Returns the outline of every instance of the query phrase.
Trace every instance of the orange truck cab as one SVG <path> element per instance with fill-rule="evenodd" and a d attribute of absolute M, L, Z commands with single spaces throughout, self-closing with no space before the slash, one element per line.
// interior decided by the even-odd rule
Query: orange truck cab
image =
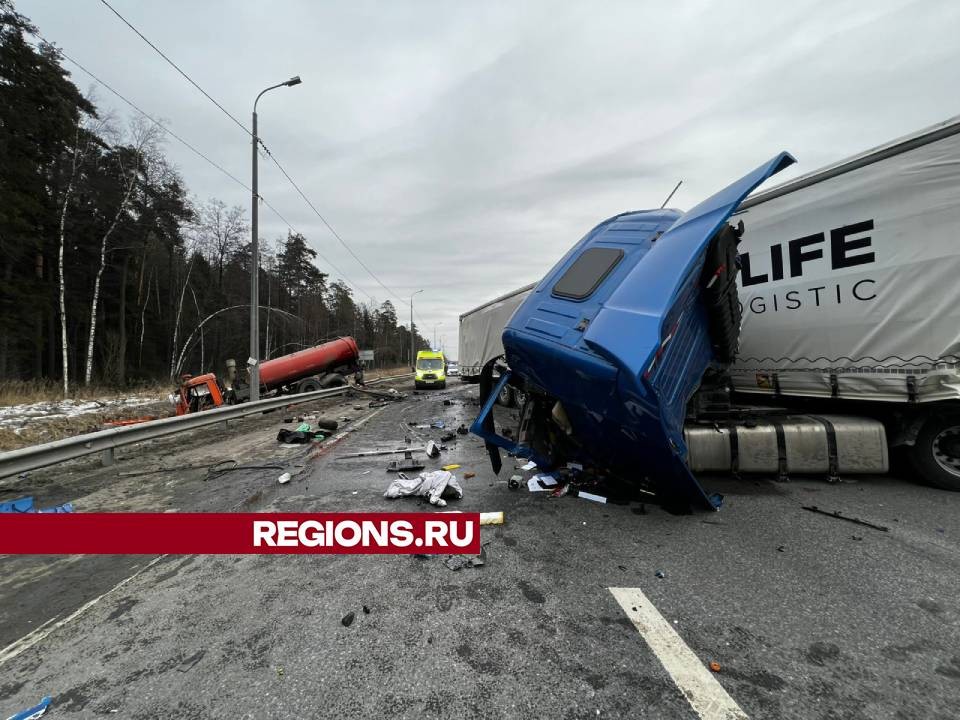
<path fill-rule="evenodd" d="M 177 416 L 183 415 L 223 405 L 223 394 L 215 374 L 210 373 L 198 376 L 183 375 L 179 386 L 175 394 L 171 395 L 171 399 L 175 404 Z"/>

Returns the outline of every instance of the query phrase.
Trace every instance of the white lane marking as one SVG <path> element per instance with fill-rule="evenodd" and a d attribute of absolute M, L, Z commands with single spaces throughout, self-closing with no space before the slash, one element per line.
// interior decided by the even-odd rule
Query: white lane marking
<path fill-rule="evenodd" d="M 99 596 L 89 601 L 74 612 L 61 620 L 54 622 L 55 618 L 48 621 L 25 636 L 0 650 L 0 666 L 42 641 L 56 630 L 78 617 L 103 599 L 122 587 L 135 578 L 146 571 L 166 556 L 162 555 L 154 559 L 145 566 L 130 576 L 122 580 L 112 588 Z"/>
<path fill-rule="evenodd" d="M 671 625 L 648 599 L 639 588 L 608 588 L 629 618 L 695 711 L 702 720 L 747 720 L 748 716 L 724 689 L 709 670 L 697 656 L 684 642 Z"/>

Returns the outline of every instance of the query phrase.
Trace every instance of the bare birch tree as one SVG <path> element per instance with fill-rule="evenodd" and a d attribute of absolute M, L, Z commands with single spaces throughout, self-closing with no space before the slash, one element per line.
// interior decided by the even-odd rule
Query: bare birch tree
<path fill-rule="evenodd" d="M 92 378 L 94 350 L 97 326 L 97 313 L 99 304 L 101 282 L 106 262 L 106 255 L 108 242 L 127 208 L 137 183 L 145 154 L 151 154 L 155 150 L 159 132 L 153 124 L 138 118 L 131 121 L 130 128 L 131 148 L 133 152 L 132 167 L 124 168 L 123 148 L 115 148 L 115 153 L 120 169 L 123 186 L 123 195 L 113 219 L 101 238 L 100 249 L 100 261 L 95 279 L 92 301 L 89 327 L 84 382 L 89 387 Z"/>
<path fill-rule="evenodd" d="M 94 126 L 77 121 L 74 146 L 71 158 L 71 168 L 66 187 L 64 191 L 59 220 L 59 248 L 58 252 L 59 294 L 63 376 L 63 390 L 65 398 L 69 396 L 69 348 L 67 334 L 67 318 L 65 296 L 66 285 L 64 263 L 66 222 L 70 201 L 74 193 L 79 172 L 88 153 L 105 121 L 100 119 Z"/>

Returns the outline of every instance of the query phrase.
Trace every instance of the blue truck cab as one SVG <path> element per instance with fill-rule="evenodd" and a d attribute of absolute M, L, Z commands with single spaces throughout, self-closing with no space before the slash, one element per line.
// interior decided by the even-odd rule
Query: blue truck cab
<path fill-rule="evenodd" d="M 547 470 L 569 460 L 589 464 L 605 474 L 647 485 L 665 505 L 678 510 L 719 507 L 719 498 L 708 496 L 687 467 L 683 428 L 687 404 L 708 368 L 733 361 L 739 334 L 740 310 L 736 288 L 738 231 L 726 222 L 746 196 L 766 179 L 794 162 L 791 155 L 782 153 L 685 213 L 668 209 L 628 212 L 612 217 L 593 228 L 549 271 L 508 322 L 502 337 L 508 371 L 486 395 L 482 410 L 471 429 L 485 440 L 496 470 L 500 469 L 498 447 L 535 460 Z M 527 397 L 517 440 L 495 433 L 491 413 L 494 398 L 506 382 L 516 386 Z"/>

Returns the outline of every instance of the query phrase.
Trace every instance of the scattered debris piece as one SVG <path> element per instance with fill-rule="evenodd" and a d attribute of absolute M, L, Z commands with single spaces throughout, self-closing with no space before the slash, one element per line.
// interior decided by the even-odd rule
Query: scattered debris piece
<path fill-rule="evenodd" d="M 448 465 L 442 466 L 441 469 L 447 471 L 452 471 L 461 467 L 459 464 L 450 464 Z"/>
<path fill-rule="evenodd" d="M 538 477 L 535 476 L 528 479 L 527 483 L 528 491 L 531 492 L 544 492 L 549 490 L 538 482 Z"/>
<path fill-rule="evenodd" d="M 831 512 L 820 509 L 816 506 L 800 506 L 805 510 L 816 513 L 864 526 L 885 532 L 889 531 L 888 527 L 879 525 L 874 523 L 850 516 L 845 516 L 839 511 L 835 511 Z"/>
<path fill-rule="evenodd" d="M 504 513 L 500 511 L 495 512 L 480 512 L 480 526 L 489 525 L 502 525 L 505 521 Z"/>
<path fill-rule="evenodd" d="M 721 667 L 719 663 L 715 661 L 711 661 L 709 664 L 709 668 L 712 672 L 717 673 L 721 672 Z"/>
<path fill-rule="evenodd" d="M 567 468 L 572 470 L 583 471 L 583 465 L 579 463 L 571 462 L 567 462 Z"/>
<path fill-rule="evenodd" d="M 444 420 L 439 419 L 432 422 L 429 427 L 436 429 L 444 429 L 445 425 Z"/>
<path fill-rule="evenodd" d="M 534 476 L 534 479 L 538 480 L 541 484 L 547 487 L 555 487 L 557 484 L 557 480 L 552 474 L 546 473 L 541 473 Z"/>
<path fill-rule="evenodd" d="M 393 472 L 418 471 L 424 469 L 425 465 L 421 461 L 413 459 L 411 453 L 406 453 L 404 460 L 393 460 L 388 463 L 386 470 L 389 472 Z"/>
<path fill-rule="evenodd" d="M 777 551 L 780 552 L 784 552 L 785 550 L 785 546 L 783 545 L 781 545 L 777 547 Z"/>
<path fill-rule="evenodd" d="M 37 705 L 17 713 L 9 717 L 8 720 L 35 720 L 45 714 L 51 703 L 51 696 L 44 696 Z"/>
<path fill-rule="evenodd" d="M 861 541 L 863 540 L 863 536 L 852 535 L 851 538 L 852 540 L 857 541 Z"/>
<path fill-rule="evenodd" d="M 440 442 L 448 442 L 456 438 L 456 433 L 451 431 L 443 434 L 440 438 Z"/>
<path fill-rule="evenodd" d="M 371 613 L 371 609 L 368 605 L 363 605 L 362 608 L 364 614 L 369 614 Z"/>
<path fill-rule="evenodd" d="M 153 421 L 158 419 L 157 416 L 145 416 L 137 418 L 105 421 L 102 424 L 107 427 L 120 427 Z"/>
<path fill-rule="evenodd" d="M 513 437 L 513 431 L 512 429 L 507 427 L 503 427 L 502 429 L 501 427 L 501 434 L 506 437 L 509 438 Z"/>
<path fill-rule="evenodd" d="M 56 506 L 42 509 L 34 506 L 34 498 L 31 496 L 26 496 L 14 500 L 0 503 L 0 513 L 35 513 L 52 514 L 71 513 L 75 510 L 73 503 L 69 502 Z"/>
<path fill-rule="evenodd" d="M 285 472 L 278 477 L 278 484 L 285 484 L 289 482 L 291 478 L 290 472 Z"/>
<path fill-rule="evenodd" d="M 457 429 L 456 432 L 461 435 L 465 435 L 469 433 L 469 430 L 465 424 L 461 424 Z"/>
<path fill-rule="evenodd" d="M 294 422 L 294 419 L 291 417 L 285 417 L 282 422 L 285 424 L 288 424 Z"/>
<path fill-rule="evenodd" d="M 279 677 L 283 677 L 284 675 L 284 669 L 282 666 L 278 666 L 276 670 L 277 672 L 277 676 Z"/>
<path fill-rule="evenodd" d="M 604 504 L 607 503 L 607 498 L 602 496 L 580 490 L 578 493 L 578 497 L 589 500 L 595 502 Z"/>
<path fill-rule="evenodd" d="M 470 479 L 476 476 L 476 473 L 472 472 L 465 472 L 463 476 L 464 479 Z"/>
<path fill-rule="evenodd" d="M 415 554 L 412 556 L 416 559 L 421 560 L 429 560 L 431 556 L 428 554 Z"/>
<path fill-rule="evenodd" d="M 453 499 L 462 499 L 463 492 L 455 476 L 445 470 L 438 470 L 427 473 L 422 473 L 415 478 L 409 478 L 401 471 L 384 493 L 384 497 L 393 499 L 401 497 L 414 496 L 426 497 L 431 504 L 440 507 L 446 507 L 446 498 Z"/>
<path fill-rule="evenodd" d="M 536 463 L 532 460 L 517 468 L 522 470 L 527 471 L 531 470 L 537 467 Z"/>
<path fill-rule="evenodd" d="M 349 627 L 353 622 L 355 618 L 355 614 L 353 611 L 349 611 L 341 620 L 341 624 L 345 627 Z"/>
<path fill-rule="evenodd" d="M 512 490 L 518 489 L 522 480 L 523 479 L 521 475 L 512 475 L 508 480 L 508 488 Z"/>
<path fill-rule="evenodd" d="M 662 570 L 658 570 L 656 571 L 655 572 L 655 577 L 660 578 L 658 579 L 663 579 L 665 578 L 665 574 Z"/>
<path fill-rule="evenodd" d="M 475 567 L 482 567 L 486 562 L 485 548 L 481 547 L 481 552 L 478 556 L 450 555 L 444 561 L 445 566 L 452 571 L 458 571 L 464 568 Z"/>
<path fill-rule="evenodd" d="M 433 440 L 428 441 L 426 446 L 425 451 L 428 457 L 433 458 L 438 458 L 440 455 L 440 449 Z"/>
<path fill-rule="evenodd" d="M 443 405 L 445 406 L 449 406 L 453 404 L 451 400 L 450 399 L 446 399 L 443 401 Z"/>
<path fill-rule="evenodd" d="M 293 430 L 283 428 L 278 432 L 277 439 L 279 443 L 292 445 L 301 444 L 307 444 L 316 441 L 322 441 L 326 439 L 327 435 L 326 431 L 321 430 L 311 431 L 309 425 L 306 425 L 307 431 L 297 429 Z"/>

